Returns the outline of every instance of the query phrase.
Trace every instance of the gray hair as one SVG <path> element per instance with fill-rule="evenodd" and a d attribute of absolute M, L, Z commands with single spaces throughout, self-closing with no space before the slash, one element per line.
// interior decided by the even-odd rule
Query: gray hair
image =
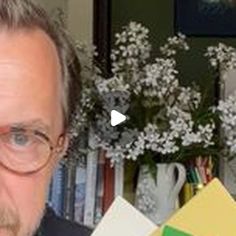
<path fill-rule="evenodd" d="M 65 128 L 69 128 L 68 127 L 73 119 L 73 115 L 76 109 L 76 105 L 78 101 L 79 87 L 80 87 L 79 82 L 80 64 L 71 40 L 63 26 L 59 21 L 52 20 L 43 8 L 32 0 L 0 0 L 0 26 L 5 27 L 9 30 L 32 29 L 39 29 L 45 32 L 51 39 L 54 43 L 57 49 L 58 55 L 60 60 L 62 77 L 62 107 L 64 115 L 64 120 Z"/>

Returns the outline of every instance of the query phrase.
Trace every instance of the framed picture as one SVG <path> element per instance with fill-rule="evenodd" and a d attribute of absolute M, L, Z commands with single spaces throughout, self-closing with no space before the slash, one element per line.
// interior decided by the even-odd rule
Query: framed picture
<path fill-rule="evenodd" d="M 236 36 L 236 0 L 175 0 L 175 23 L 174 21 L 175 29 L 175 33 L 180 32 L 188 36 L 198 36 L 231 37 Z"/>

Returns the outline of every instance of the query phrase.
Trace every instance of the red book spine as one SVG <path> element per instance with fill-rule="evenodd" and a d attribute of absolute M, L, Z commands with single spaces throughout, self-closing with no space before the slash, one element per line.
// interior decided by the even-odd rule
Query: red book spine
<path fill-rule="evenodd" d="M 114 173 L 114 169 L 112 166 L 111 168 L 110 159 L 106 158 L 104 168 L 104 189 L 103 206 L 103 214 L 107 211 L 114 199 L 114 180 L 115 182 Z"/>

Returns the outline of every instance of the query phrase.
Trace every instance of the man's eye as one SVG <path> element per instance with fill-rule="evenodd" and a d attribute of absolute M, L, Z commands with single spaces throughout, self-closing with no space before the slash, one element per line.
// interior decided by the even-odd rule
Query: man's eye
<path fill-rule="evenodd" d="M 30 144 L 31 140 L 30 141 L 30 136 L 24 133 L 12 133 L 9 142 L 10 140 L 11 144 L 19 146 L 26 146 Z"/>

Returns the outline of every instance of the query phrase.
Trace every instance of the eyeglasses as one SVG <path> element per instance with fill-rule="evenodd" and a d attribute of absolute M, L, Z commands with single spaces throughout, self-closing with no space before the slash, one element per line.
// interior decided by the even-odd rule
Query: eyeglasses
<path fill-rule="evenodd" d="M 38 130 L 19 127 L 4 127 L 0 129 L 0 164 L 6 168 L 14 172 L 21 174 L 26 174 L 30 173 L 35 172 L 46 166 L 49 161 L 51 156 L 55 153 L 61 152 L 64 141 L 64 134 L 62 134 L 58 137 L 56 145 L 53 145 L 48 136 Z"/>

